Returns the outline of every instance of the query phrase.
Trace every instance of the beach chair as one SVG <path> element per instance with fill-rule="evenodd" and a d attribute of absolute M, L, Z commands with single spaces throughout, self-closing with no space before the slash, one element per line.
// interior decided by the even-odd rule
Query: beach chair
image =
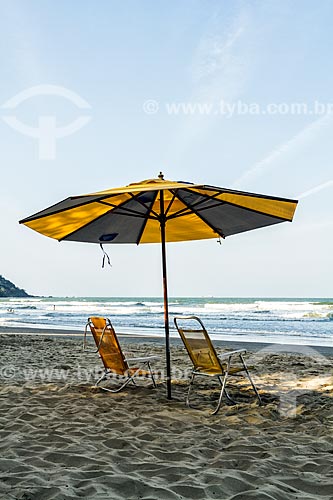
<path fill-rule="evenodd" d="M 221 407 L 223 395 L 232 403 L 235 404 L 235 402 L 228 393 L 226 387 L 228 376 L 242 374 L 248 378 L 257 397 L 260 405 L 261 403 L 261 398 L 248 370 L 243 356 L 246 352 L 246 348 L 229 352 L 222 354 L 217 353 L 205 328 L 201 320 L 195 316 L 174 317 L 174 322 L 191 360 L 193 364 L 192 374 L 186 400 L 187 406 L 191 407 L 190 402 L 190 395 L 194 382 L 196 376 L 216 377 L 221 385 L 221 389 L 217 406 L 211 414 L 215 415 Z M 241 366 L 230 366 L 237 357 Z"/>
<path fill-rule="evenodd" d="M 104 365 L 104 374 L 95 382 L 95 388 L 102 382 L 108 379 L 122 379 L 121 385 L 115 388 L 100 386 L 103 390 L 114 393 L 119 392 L 123 389 L 131 382 L 135 385 L 135 377 L 151 377 L 154 387 L 156 387 L 154 376 L 150 363 L 155 360 L 159 359 L 157 356 L 126 358 L 123 353 L 113 326 L 108 318 L 98 317 L 89 317 L 85 328 L 84 339 L 84 348 L 86 345 L 86 336 L 88 327 L 89 327 L 95 341 L 97 347 L 97 351 Z M 148 370 L 142 369 L 145 366 Z"/>

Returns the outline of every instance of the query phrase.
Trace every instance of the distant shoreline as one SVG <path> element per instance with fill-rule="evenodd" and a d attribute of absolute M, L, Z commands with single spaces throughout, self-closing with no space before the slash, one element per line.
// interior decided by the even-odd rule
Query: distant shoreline
<path fill-rule="evenodd" d="M 319 296 L 241 296 L 213 295 L 194 296 L 187 295 L 173 295 L 169 296 L 169 300 L 178 299 L 210 299 L 225 300 L 223 299 L 234 300 L 238 299 L 243 300 L 316 300 L 333 301 L 333 297 Z M 125 295 L 117 296 L 119 295 L 108 296 L 110 295 L 102 296 L 78 295 L 69 296 L 65 295 L 58 295 L 54 296 L 50 295 L 34 295 L 28 294 L 24 296 L 0 296 L 0 299 L 14 299 L 25 298 L 48 299 L 52 299 L 56 300 L 61 299 L 71 300 L 80 299 L 111 299 L 109 300 L 118 299 L 159 299 L 163 300 L 162 295 Z"/>

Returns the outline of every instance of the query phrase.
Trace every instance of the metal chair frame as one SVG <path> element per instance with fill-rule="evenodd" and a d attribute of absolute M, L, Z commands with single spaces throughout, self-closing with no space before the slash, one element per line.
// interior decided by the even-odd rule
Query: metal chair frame
<path fill-rule="evenodd" d="M 114 389 L 101 386 L 99 387 L 107 392 L 118 393 L 123 389 L 131 382 L 136 385 L 134 378 L 140 375 L 142 368 L 132 368 L 128 365 L 132 363 L 140 363 L 142 367 L 147 366 L 154 388 L 156 388 L 156 383 L 153 372 L 151 368 L 151 361 L 159 360 L 159 356 L 153 356 L 130 358 L 125 358 L 118 340 L 117 336 L 109 318 L 97 318 L 106 322 L 98 342 L 93 330 L 97 329 L 93 321 L 96 318 L 88 318 L 88 321 L 85 327 L 84 336 L 84 343 L 83 348 L 86 349 L 86 339 L 88 326 L 89 326 L 97 347 L 96 353 L 98 353 L 104 365 L 104 374 L 99 378 L 97 380 L 94 387 L 98 387 L 103 380 L 114 377 L 118 379 L 120 377 L 125 377 L 125 381 L 118 388 Z M 101 352 L 101 348 L 103 345 L 103 339 L 106 332 L 112 335 L 123 362 L 124 373 L 118 373 L 109 366 L 107 366 L 107 363 Z M 131 370 L 135 370 L 133 374 Z"/>
<path fill-rule="evenodd" d="M 174 318 L 175 325 L 180 335 L 191 360 L 194 366 L 187 394 L 186 401 L 186 406 L 193 408 L 190 403 L 190 396 L 196 376 L 216 377 L 221 385 L 221 389 L 217 405 L 211 414 L 213 415 L 217 414 L 222 404 L 223 394 L 233 404 L 237 404 L 229 395 L 226 388 L 228 376 L 233 376 L 244 372 L 251 384 L 260 405 L 262 404 L 261 398 L 250 374 L 243 356 L 246 352 L 246 349 L 236 350 L 221 354 L 217 354 L 206 329 L 201 319 L 195 316 L 179 316 Z M 209 372 L 209 368 L 200 367 L 194 357 L 186 337 L 186 333 L 194 332 L 202 333 L 206 342 L 212 361 L 212 366 L 218 367 L 218 372 L 213 371 Z M 178 323 L 181 320 L 193 320 L 199 323 L 201 327 L 200 329 L 184 329 L 180 327 Z M 243 368 L 231 368 L 232 361 L 235 356 L 240 359 Z M 225 359 L 226 367 L 221 364 Z"/>

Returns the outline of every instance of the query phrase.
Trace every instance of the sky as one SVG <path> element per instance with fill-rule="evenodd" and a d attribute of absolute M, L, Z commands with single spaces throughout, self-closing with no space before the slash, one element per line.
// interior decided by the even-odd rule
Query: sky
<path fill-rule="evenodd" d="M 98 1 L 1 0 L 0 56 L 2 75 L 0 83 L 1 193 L 1 274 L 32 294 L 62 296 L 158 296 L 162 294 L 160 245 L 108 245 L 112 266 L 101 269 L 102 255 L 98 245 L 54 241 L 18 224 L 19 220 L 69 196 L 93 192 L 156 177 L 161 170 L 167 179 L 214 185 L 300 200 L 294 221 L 233 236 L 220 243 L 214 240 L 167 244 L 169 296 L 286 297 L 332 297 L 333 220 L 332 216 L 333 172 L 332 132 L 333 122 L 332 2 L 271 0 L 259 1 L 193 0 L 158 2 L 151 0 Z"/>

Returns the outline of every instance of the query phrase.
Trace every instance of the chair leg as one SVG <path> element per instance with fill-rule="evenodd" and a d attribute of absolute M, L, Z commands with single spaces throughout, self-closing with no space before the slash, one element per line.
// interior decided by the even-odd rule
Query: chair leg
<path fill-rule="evenodd" d="M 133 379 L 132 377 L 128 377 L 126 381 L 118 388 L 116 389 L 112 389 L 104 387 L 100 387 L 102 390 L 113 393 L 117 393 L 119 392 L 127 386 Z"/>
<path fill-rule="evenodd" d="M 226 382 L 228 377 L 230 366 L 230 360 L 228 360 L 227 370 L 225 372 L 225 376 L 224 374 L 223 380 L 218 376 L 219 381 L 221 385 L 221 389 L 219 398 L 217 406 L 213 412 L 211 412 L 211 416 L 217 414 L 221 406 L 223 398 L 223 395 L 225 395 L 229 401 L 233 403 L 233 404 L 237 404 L 236 403 L 229 395 L 226 389 Z M 192 373 L 192 375 L 189 386 L 186 399 L 186 404 L 189 408 L 193 408 L 190 403 L 190 396 L 191 390 L 194 384 L 195 373 Z"/>
<path fill-rule="evenodd" d="M 221 386 L 221 390 L 217 407 L 216 406 L 215 410 L 210 414 L 213 415 L 217 414 L 220 408 L 222 403 L 223 395 L 225 393 L 225 389 L 226 383 L 228 376 L 230 367 L 230 363 L 231 361 L 229 357 L 227 367 L 224 377 L 222 382 L 221 379 L 221 377 L 219 375 L 218 378 L 222 387 Z"/>
<path fill-rule="evenodd" d="M 105 391 L 115 393 L 119 392 L 128 385 L 131 381 L 135 384 L 135 383 L 132 376 L 131 376 L 126 379 L 126 380 L 120 387 L 116 389 L 112 389 L 104 387 L 98 387 L 101 389 Z M 110 373 L 107 371 L 105 371 L 105 372 L 96 382 L 94 387 L 97 388 L 102 381 L 108 377 L 106 376 Z"/>
<path fill-rule="evenodd" d="M 93 387 L 97 388 L 98 384 L 104 380 L 107 376 L 108 372 L 106 370 L 103 375 L 95 382 L 95 386 Z"/>
<path fill-rule="evenodd" d="M 190 408 L 191 408 L 190 401 L 190 395 L 191 389 L 193 385 L 195 376 L 195 373 L 192 372 L 192 375 L 189 386 L 186 399 L 186 405 Z"/>
<path fill-rule="evenodd" d="M 226 397 L 228 400 L 229 401 L 234 405 L 237 404 L 235 400 L 232 399 L 228 392 L 226 388 L 224 389 L 224 393 Z"/>
<path fill-rule="evenodd" d="M 239 355 L 243 365 L 245 371 L 249 380 L 256 395 L 258 399 L 259 405 L 263 404 L 259 393 L 252 379 L 242 354 L 241 354 Z"/>
<path fill-rule="evenodd" d="M 108 392 L 116 393 L 121 391 L 123 389 L 131 382 L 136 386 L 136 384 L 134 378 L 135 377 L 137 372 L 134 373 L 134 374 L 130 376 L 128 375 L 126 380 L 120 387 L 116 389 L 112 389 L 104 387 L 99 388 Z M 95 388 L 96 387 L 106 378 L 109 373 L 110 372 L 105 371 L 105 373 L 99 378 L 95 384 Z M 153 383 L 153 384 L 156 389 L 156 384 L 151 367 L 149 362 L 147 362 L 149 370 Z"/>
<path fill-rule="evenodd" d="M 154 376 L 149 362 L 147 362 L 147 364 L 152 380 L 154 388 L 156 388 L 156 384 Z"/>

